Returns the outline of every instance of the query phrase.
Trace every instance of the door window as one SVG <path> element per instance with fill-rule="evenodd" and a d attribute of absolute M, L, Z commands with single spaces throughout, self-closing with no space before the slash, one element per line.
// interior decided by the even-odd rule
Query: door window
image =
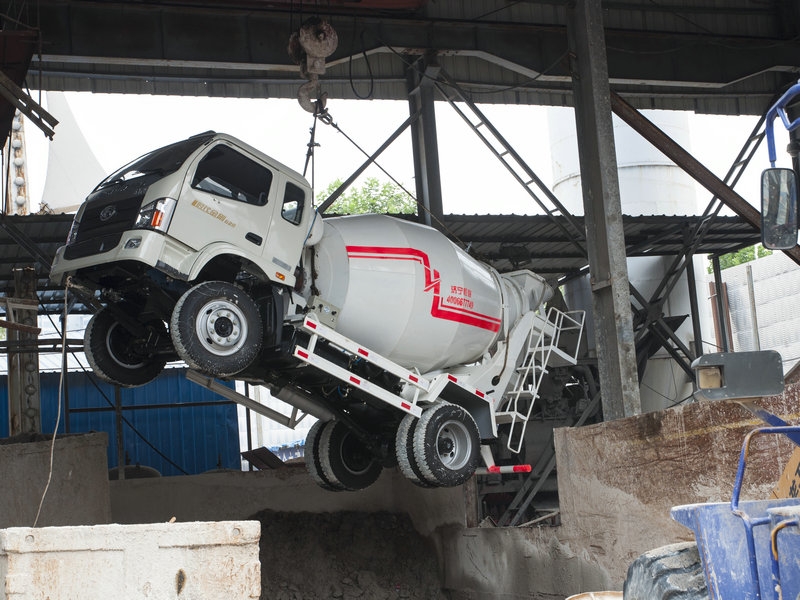
<path fill-rule="evenodd" d="M 302 217 L 305 201 L 305 191 L 291 182 L 287 182 L 282 207 L 281 214 L 284 219 L 296 225 L 300 224 Z"/>
<path fill-rule="evenodd" d="M 250 204 L 261 206 L 266 205 L 273 176 L 270 170 L 226 145 L 217 145 L 202 159 L 198 166 L 192 181 L 192 187 L 215 195 Z"/>

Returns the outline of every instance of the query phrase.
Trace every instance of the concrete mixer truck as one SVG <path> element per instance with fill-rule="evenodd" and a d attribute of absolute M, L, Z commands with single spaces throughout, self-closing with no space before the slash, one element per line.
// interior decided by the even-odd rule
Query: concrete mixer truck
<path fill-rule="evenodd" d="M 422 487 L 460 485 L 475 473 L 527 468 L 495 465 L 490 446 L 500 435 L 510 450 L 519 451 L 540 381 L 553 366 L 575 364 L 584 315 L 543 307 L 553 292 L 544 279 L 528 270 L 502 274 L 472 258 L 435 229 L 378 214 L 322 219 L 312 206 L 312 192 L 304 177 L 233 137 L 209 131 L 146 154 L 103 179 L 78 210 L 65 245 L 58 250 L 49 276 L 100 307 L 86 326 L 83 346 L 95 375 L 119 386 L 138 386 L 153 380 L 168 362 L 179 360 L 188 365 L 190 378 L 210 387 L 214 379 L 238 379 L 262 385 L 293 409 L 290 427 L 307 414 L 318 418 L 306 440 L 306 461 L 316 482 L 331 490 L 358 490 L 374 483 L 383 468 L 397 464 L 405 476 Z M 276 414 L 237 394 L 232 398 L 278 420 Z"/>

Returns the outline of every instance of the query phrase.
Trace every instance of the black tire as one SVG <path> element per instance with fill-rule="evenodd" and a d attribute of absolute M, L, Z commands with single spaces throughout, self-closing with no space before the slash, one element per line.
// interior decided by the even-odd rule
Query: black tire
<path fill-rule="evenodd" d="M 331 491 L 342 491 L 345 487 L 334 485 L 328 480 L 323 471 L 320 460 L 319 448 L 319 444 L 322 432 L 326 422 L 321 421 L 317 421 L 310 429 L 307 435 L 305 444 L 304 457 L 307 469 L 312 479 L 322 488 Z"/>
<path fill-rule="evenodd" d="M 477 426 L 471 415 L 462 407 L 448 403 L 437 403 L 424 410 L 414 433 L 414 457 L 424 480 L 432 484 L 448 487 L 461 485 L 473 475 L 477 467 L 480 453 L 480 440 Z"/>
<path fill-rule="evenodd" d="M 262 340 L 262 323 L 258 308 L 249 295 L 234 285 L 226 282 L 214 281 L 196 285 L 183 294 L 174 307 L 170 324 L 170 333 L 178 356 L 190 367 L 212 376 L 221 377 L 235 374 L 249 366 L 260 351 Z"/>
<path fill-rule="evenodd" d="M 436 484 L 426 481 L 414 457 L 413 448 L 414 432 L 416 428 L 419 418 L 408 413 L 402 420 L 397 431 L 395 442 L 396 455 L 399 469 L 403 475 L 413 483 L 421 487 L 428 488 L 436 487 Z"/>
<path fill-rule="evenodd" d="M 345 490 L 352 491 L 364 489 L 373 484 L 381 474 L 383 466 L 372 453 L 347 425 L 339 421 L 330 421 L 323 427 L 319 444 L 319 451 L 320 463 L 325 478 L 333 485 Z"/>
<path fill-rule="evenodd" d="M 623 596 L 624 600 L 709 600 L 709 595 L 696 542 L 686 542 L 669 545 L 649 551 L 639 557 L 630 565 L 624 585 Z"/>
<path fill-rule="evenodd" d="M 165 324 L 157 319 L 141 324 L 140 332 L 134 333 L 122 326 L 109 308 L 105 307 L 99 310 L 88 323 L 84 335 L 84 351 L 91 368 L 98 377 L 106 382 L 124 387 L 141 386 L 154 380 L 162 371 L 167 361 L 162 355 L 154 353 L 157 341 L 169 339 Z M 125 310 L 122 305 L 120 309 Z"/>

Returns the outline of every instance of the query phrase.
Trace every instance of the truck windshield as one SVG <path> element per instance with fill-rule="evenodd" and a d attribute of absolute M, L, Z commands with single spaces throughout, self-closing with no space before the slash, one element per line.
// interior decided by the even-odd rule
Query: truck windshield
<path fill-rule="evenodd" d="M 215 132 L 207 132 L 169 145 L 153 151 L 140 157 L 114 172 L 103 180 L 95 189 L 99 189 L 134 179 L 145 175 L 156 174 L 164 176 L 177 170 L 195 150 L 213 138 Z"/>

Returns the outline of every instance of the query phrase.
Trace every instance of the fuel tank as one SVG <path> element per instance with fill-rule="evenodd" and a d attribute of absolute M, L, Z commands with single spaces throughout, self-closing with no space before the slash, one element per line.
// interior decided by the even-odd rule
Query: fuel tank
<path fill-rule="evenodd" d="M 319 296 L 339 309 L 336 328 L 339 332 L 405 367 L 425 373 L 458 365 L 476 362 L 499 341 L 525 312 L 535 309 L 552 296 L 552 290 L 543 278 L 529 271 L 519 271 L 501 275 L 494 269 L 474 259 L 438 231 L 426 226 L 381 215 L 359 215 L 325 219 L 322 237 L 314 248 L 315 286 Z"/>

